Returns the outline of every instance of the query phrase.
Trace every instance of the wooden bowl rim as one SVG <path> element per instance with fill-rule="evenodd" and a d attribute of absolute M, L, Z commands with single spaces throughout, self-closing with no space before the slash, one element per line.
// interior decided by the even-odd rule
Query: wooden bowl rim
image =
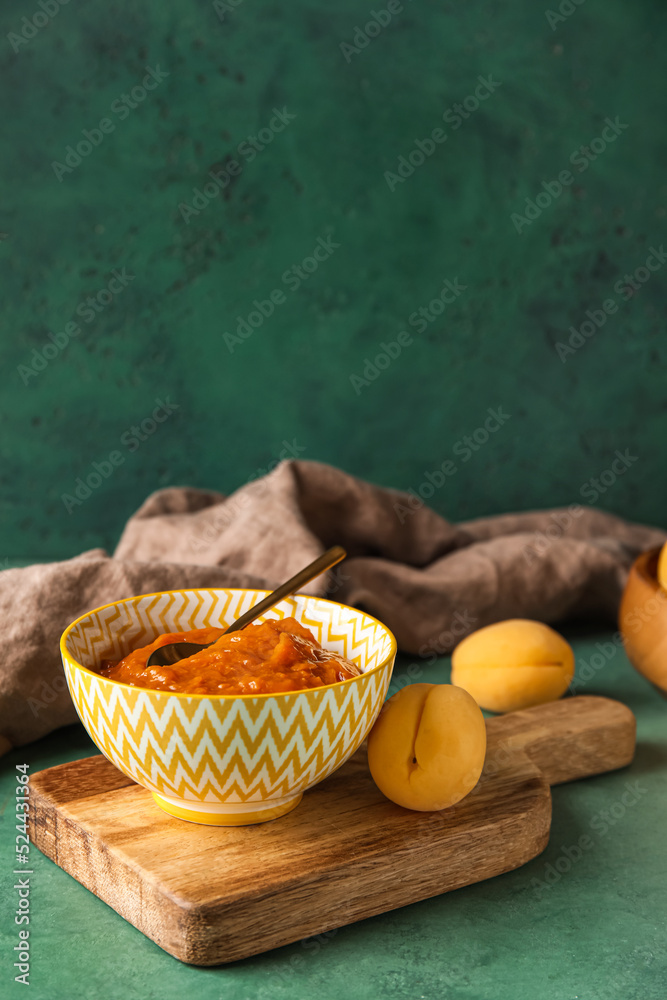
<path fill-rule="evenodd" d="M 643 580 L 651 585 L 655 588 L 659 587 L 657 572 L 658 558 L 663 546 L 657 546 L 640 554 L 635 561 L 632 568 Z"/>

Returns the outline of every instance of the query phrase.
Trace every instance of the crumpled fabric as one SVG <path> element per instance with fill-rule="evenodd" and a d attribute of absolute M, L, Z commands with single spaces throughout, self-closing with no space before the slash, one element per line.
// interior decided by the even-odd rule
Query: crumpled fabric
<path fill-rule="evenodd" d="M 303 590 L 366 610 L 391 628 L 402 651 L 419 656 L 445 655 L 469 632 L 505 618 L 530 618 L 553 624 L 572 618 L 614 621 L 629 567 L 640 551 L 666 542 L 666 531 L 629 522 L 589 506 L 573 504 L 566 508 L 501 515 L 453 524 L 428 507 L 415 491 L 407 493 L 375 486 L 324 463 L 284 460 L 270 473 L 228 495 L 184 487 L 167 488 L 151 494 L 127 523 L 113 556 L 98 548 L 65 561 L 0 572 L 0 618 L 5 653 L 0 671 L 0 750 L 30 742 L 78 718 L 66 688 L 59 652 L 59 638 L 68 624 L 94 607 L 141 593 L 192 587 L 244 587 L 273 589 L 335 543 L 345 546 L 349 558 Z"/>

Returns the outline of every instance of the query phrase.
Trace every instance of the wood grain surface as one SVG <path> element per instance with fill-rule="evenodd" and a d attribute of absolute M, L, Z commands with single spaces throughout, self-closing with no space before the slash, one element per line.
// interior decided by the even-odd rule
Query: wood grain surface
<path fill-rule="evenodd" d="M 30 838 L 40 850 L 170 954 L 189 964 L 212 965 L 236 960 L 515 869 L 540 853 L 548 842 L 551 814 L 550 785 L 626 766 L 632 759 L 635 741 L 635 718 L 626 706 L 602 697 L 577 697 L 487 720 L 488 748 L 484 772 L 476 788 L 460 804 L 441 812 L 417 813 L 392 804 L 376 789 L 367 768 L 364 746 L 343 767 L 307 793 L 296 810 L 278 820 L 253 826 L 222 828 L 186 823 L 162 812 L 145 789 L 128 779 L 101 755 L 38 772 L 30 781 Z"/>

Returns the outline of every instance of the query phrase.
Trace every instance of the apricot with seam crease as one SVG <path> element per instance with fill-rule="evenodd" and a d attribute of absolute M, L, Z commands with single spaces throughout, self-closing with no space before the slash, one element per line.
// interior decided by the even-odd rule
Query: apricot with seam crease
<path fill-rule="evenodd" d="M 476 785 L 483 767 L 486 748 L 486 729 L 483 716 L 473 698 L 462 689 L 453 686 L 420 683 L 406 686 L 386 702 L 368 737 L 368 763 L 374 782 L 387 798 L 405 808 L 421 811 L 441 810 L 459 802 Z"/>

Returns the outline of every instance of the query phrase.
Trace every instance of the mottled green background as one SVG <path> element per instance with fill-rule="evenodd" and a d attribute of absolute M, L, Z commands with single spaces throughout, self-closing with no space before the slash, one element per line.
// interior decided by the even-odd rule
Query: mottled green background
<path fill-rule="evenodd" d="M 667 15 L 660 0 L 588 0 L 552 26 L 541 3 L 414 0 L 359 53 L 340 52 L 370 16 L 371 0 L 243 0 L 221 20 L 208 0 L 71 0 L 17 52 L 10 39 L 38 9 L 38 0 L 4 0 L 0 9 L 0 77 L 3 84 L 0 309 L 3 393 L 0 433 L 0 560 L 64 558 L 93 545 L 113 546 L 124 520 L 155 487 L 184 483 L 230 491 L 278 459 L 288 441 L 301 458 L 323 460 L 385 485 L 417 489 L 427 473 L 451 458 L 457 470 L 433 496 L 432 505 L 452 519 L 591 499 L 580 490 L 612 464 L 617 450 L 637 457 L 598 500 L 601 506 L 637 520 L 666 525 L 664 266 L 631 297 L 615 289 L 665 238 L 665 63 Z M 285 996 L 473 1000 L 568 1000 L 658 1000 L 664 996 L 664 703 L 618 653 L 583 692 L 621 697 L 639 716 L 639 749 L 631 770 L 556 789 L 552 839 L 545 855 L 515 873 L 345 928 L 329 940 L 300 943 L 220 970 L 189 969 L 169 957 L 34 849 L 32 995 L 41 998 L 197 996 L 211 1000 Z M 1 769 L 5 908 L 0 932 L 3 991 L 14 990 L 11 868 L 14 766 L 28 761 L 31 771 L 94 751 L 79 725 L 4 757 Z M 642 802 L 555 886 L 537 894 L 532 887 L 597 814 L 619 800 L 628 780 L 646 782 Z M 356 392 L 351 380 L 449 279 L 467 288 L 378 378 Z M 628 126 L 520 235 L 510 219 L 563 170 L 578 147 L 595 149 L 607 117 Z M 108 282 L 114 269 L 134 276 L 127 287 L 37 374 L 24 369 Z M 244 164 L 240 175 L 188 221 L 178 207 L 234 157 Z M 287 298 L 252 336 L 229 351 L 224 335 L 277 287 Z M 555 347 L 610 297 L 619 308 L 577 352 L 561 362 Z M 393 192 L 383 176 L 440 126 L 448 138 Z M 108 116 L 115 130 L 59 181 L 51 165 Z M 68 512 L 61 498 L 115 450 L 123 461 L 84 503 Z M 341 244 L 295 292 L 280 277 L 310 254 L 320 237 Z M 276 107 L 297 117 L 250 163 L 238 145 L 269 124 Z M 457 130 L 441 116 L 475 91 L 480 75 L 501 84 Z M 143 80 L 149 66 L 169 74 L 123 121 L 110 106 Z M 458 443 L 482 425 L 491 407 L 511 416 L 467 462 Z M 178 409 L 133 451 L 127 430 L 149 418 L 157 399 L 172 401 Z M 576 640 L 577 669 L 596 653 L 595 638 Z M 446 680 L 447 665 L 439 662 L 423 679 Z"/>
<path fill-rule="evenodd" d="M 0 14 L 0 69 L 3 84 L 2 315 L 3 418 L 0 433 L 2 473 L 0 557 L 66 557 L 94 544 L 113 545 L 126 518 L 155 487 L 184 483 L 230 491 L 276 458 L 289 440 L 305 459 L 324 460 L 382 484 L 414 489 L 499 405 L 512 417 L 433 497 L 432 504 L 452 519 L 577 501 L 583 484 L 609 467 L 618 448 L 638 458 L 599 500 L 601 506 L 639 520 L 665 525 L 665 343 L 661 342 L 666 266 L 627 301 L 613 291 L 616 282 L 641 265 L 664 237 L 666 203 L 664 113 L 667 16 L 659 0 L 589 0 L 552 28 L 542 5 L 526 1 L 459 4 L 413 0 L 366 48 L 345 58 L 340 48 L 370 16 L 367 2 L 244 0 L 221 20 L 206 0 L 172 0 L 146 5 L 114 0 L 72 1 L 15 53 L 8 35 L 38 9 L 36 0 L 4 0 Z M 373 382 L 356 393 L 350 379 L 448 279 L 464 284 L 467 290 Z M 179 209 L 248 136 L 269 124 L 275 106 L 297 116 L 200 214 L 185 222 Z M 329 235 L 341 246 L 232 354 L 222 335 L 281 283 L 281 275 Z M 510 218 L 565 168 L 577 147 L 588 145 L 616 115 L 627 128 L 534 222 L 517 233 Z M 26 385 L 19 369 L 76 315 L 76 307 L 124 267 L 134 277 L 128 287 Z M 121 448 L 123 464 L 70 514 L 61 497 L 119 446 L 122 435 L 169 396 L 179 409 L 134 451 Z M 611 296 L 621 304 L 601 330 L 563 364 L 554 346 Z M 383 175 L 440 125 L 448 139 L 392 193 Z M 115 131 L 59 181 L 51 164 L 108 115 Z M 501 84 L 456 131 L 442 121 L 443 112 L 473 92 L 481 74 Z M 123 121 L 109 111 L 112 103 L 142 81 L 148 66 L 170 74 Z"/>

